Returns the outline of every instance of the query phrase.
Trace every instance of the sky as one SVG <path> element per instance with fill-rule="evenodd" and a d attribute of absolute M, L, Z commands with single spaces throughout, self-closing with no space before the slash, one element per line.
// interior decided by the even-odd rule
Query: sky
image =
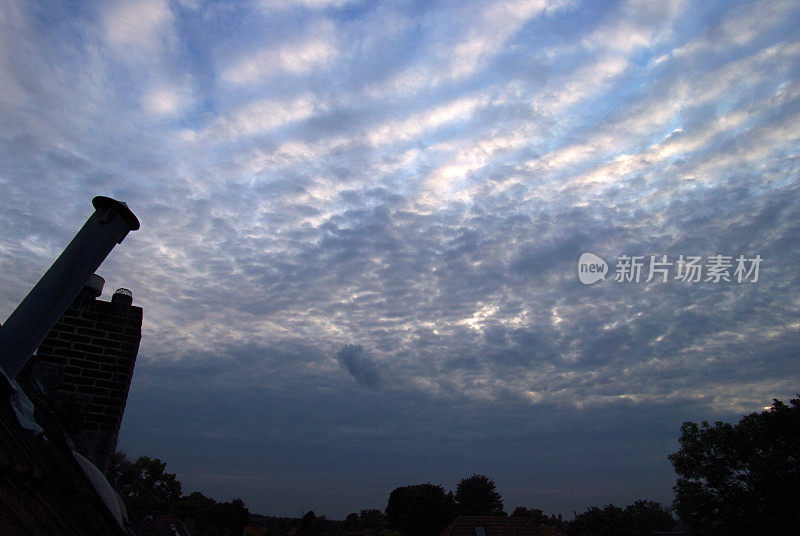
<path fill-rule="evenodd" d="M 676 476 L 669 462 L 684 421 L 733 420 L 800 392 L 800 255 L 800 3 L 793 1 L 548 1 L 184 0 L 44 1 L 0 0 L 0 320 L 6 319 L 92 213 L 91 197 L 101 194 L 125 201 L 142 222 L 97 270 L 106 280 L 104 300 L 118 287 L 128 287 L 144 313 L 143 336 L 118 444 L 131 457 L 160 457 L 185 487 L 224 501 L 240 496 L 254 513 L 297 516 L 310 509 L 335 520 L 365 508 L 384 509 L 392 488 L 429 481 L 453 490 L 460 479 L 479 472 L 495 480 L 508 512 L 521 505 L 565 514 L 608 503 L 623 506 L 643 497 L 669 505 Z M 587 252 L 604 273 L 593 284 L 583 284 L 578 261 Z"/>

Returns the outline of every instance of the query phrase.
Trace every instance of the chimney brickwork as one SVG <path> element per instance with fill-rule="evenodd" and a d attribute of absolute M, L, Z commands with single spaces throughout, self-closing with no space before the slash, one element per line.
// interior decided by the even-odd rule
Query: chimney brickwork
<path fill-rule="evenodd" d="M 37 375 L 41 376 L 43 370 L 50 370 L 51 385 L 47 393 L 48 402 L 75 442 L 78 450 L 104 471 L 114 453 L 141 337 L 142 308 L 130 305 L 130 300 L 112 299 L 111 303 L 97 299 L 88 292 L 81 292 L 40 345 L 36 355 Z"/>

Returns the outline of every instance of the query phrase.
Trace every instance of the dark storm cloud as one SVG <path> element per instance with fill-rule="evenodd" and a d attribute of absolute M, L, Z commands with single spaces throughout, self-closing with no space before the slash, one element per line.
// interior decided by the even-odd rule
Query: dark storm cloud
<path fill-rule="evenodd" d="M 374 365 L 369 359 L 362 346 L 358 345 L 345 345 L 337 354 L 337 358 L 339 362 L 356 381 L 360 385 L 376 390 L 380 388 L 382 381 L 380 376 Z"/>

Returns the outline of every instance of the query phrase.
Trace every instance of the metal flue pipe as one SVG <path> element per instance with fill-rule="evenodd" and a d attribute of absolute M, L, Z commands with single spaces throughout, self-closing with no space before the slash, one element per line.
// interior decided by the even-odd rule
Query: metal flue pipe
<path fill-rule="evenodd" d="M 0 328 L 0 366 L 9 378 L 14 379 L 37 348 L 116 244 L 120 243 L 130 231 L 139 229 L 140 223 L 125 203 L 107 197 L 99 196 L 92 200 L 95 211 L 58 258 Z"/>

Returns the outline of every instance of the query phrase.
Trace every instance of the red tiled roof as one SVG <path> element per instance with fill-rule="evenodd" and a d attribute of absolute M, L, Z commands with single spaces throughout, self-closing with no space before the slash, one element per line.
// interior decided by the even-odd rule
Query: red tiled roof
<path fill-rule="evenodd" d="M 454 520 L 441 532 L 439 536 L 482 536 L 476 532 L 476 527 L 483 527 L 484 536 L 540 536 L 540 531 L 529 518 L 519 517 L 493 516 L 459 516 Z"/>
<path fill-rule="evenodd" d="M 267 536 L 268 532 L 268 527 L 249 526 L 245 526 L 243 530 L 243 536 Z"/>

